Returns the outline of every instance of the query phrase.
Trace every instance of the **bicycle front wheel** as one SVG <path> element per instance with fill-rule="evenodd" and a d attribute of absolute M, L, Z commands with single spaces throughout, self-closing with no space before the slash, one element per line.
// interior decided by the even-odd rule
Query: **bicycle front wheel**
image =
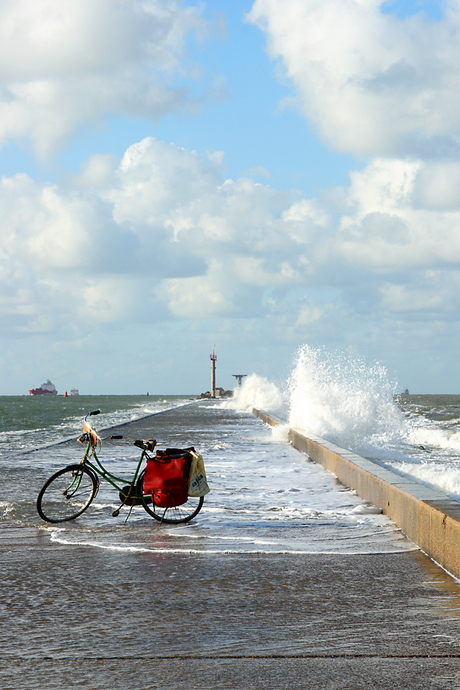
<path fill-rule="evenodd" d="M 198 514 L 202 507 L 204 499 L 203 497 L 188 497 L 187 502 L 181 505 L 172 507 L 160 507 L 155 504 L 151 495 L 144 494 L 143 490 L 144 470 L 139 477 L 137 485 L 137 492 L 142 501 L 143 506 L 147 513 L 160 522 L 171 524 L 185 523 L 190 521 Z"/>
<path fill-rule="evenodd" d="M 62 469 L 49 478 L 39 493 L 37 500 L 37 510 L 41 518 L 48 522 L 57 523 L 72 520 L 82 514 L 88 507 L 98 491 L 98 478 L 85 467 L 79 464 L 75 464 Z"/>

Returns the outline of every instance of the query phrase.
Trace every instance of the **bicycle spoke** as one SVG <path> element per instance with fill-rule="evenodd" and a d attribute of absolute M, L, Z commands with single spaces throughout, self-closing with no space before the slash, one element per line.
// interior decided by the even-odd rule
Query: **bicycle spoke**
<path fill-rule="evenodd" d="M 37 509 L 41 517 L 48 522 L 61 522 L 71 520 L 82 514 L 90 504 L 98 490 L 98 482 L 95 476 L 85 468 L 80 465 L 73 465 L 58 472 L 47 481 L 39 494 L 37 501 Z"/>

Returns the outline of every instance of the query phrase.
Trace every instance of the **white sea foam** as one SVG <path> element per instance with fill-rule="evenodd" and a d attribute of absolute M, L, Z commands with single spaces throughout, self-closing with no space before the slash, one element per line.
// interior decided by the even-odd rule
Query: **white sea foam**
<path fill-rule="evenodd" d="M 407 425 L 407 432 L 406 437 L 409 442 L 416 446 L 424 445 L 433 448 L 451 450 L 460 452 L 460 433 L 447 430 L 434 426 L 428 426 L 425 420 L 425 426 L 415 426 L 414 423 Z"/>
<path fill-rule="evenodd" d="M 393 468 L 402 474 L 415 479 L 421 483 L 428 486 L 439 490 L 456 500 L 460 501 L 460 466 L 449 466 L 448 462 L 425 461 L 421 463 L 413 462 L 397 462 L 393 463 Z"/>
<path fill-rule="evenodd" d="M 362 359 L 337 351 L 333 352 L 304 345 L 298 351 L 294 360 L 290 377 L 284 386 L 278 387 L 266 379 L 253 375 L 247 378 L 237 391 L 232 404 L 243 409 L 260 408 L 288 423 L 272 429 L 276 440 L 285 440 L 288 428 L 293 428 L 307 435 L 315 435 L 387 465 L 451 496 L 460 499 L 460 423 L 457 418 L 439 421 L 410 408 L 405 415 L 395 401 L 396 383 L 391 381 L 384 367 L 377 363 L 369 364 Z"/>
<path fill-rule="evenodd" d="M 15 505 L 11 502 L 5 501 L 0 501 L 0 511 L 2 511 L 3 518 L 4 517 L 5 517 L 14 510 Z"/>
<path fill-rule="evenodd" d="M 317 435 L 344 447 L 355 449 L 367 444 L 386 442 L 401 438 L 406 432 L 404 416 L 394 402 L 395 384 L 390 382 L 385 369 L 380 365 L 369 366 L 362 360 L 350 357 L 340 352 L 332 352 L 304 345 L 297 353 L 289 379 L 282 389 L 266 379 L 253 374 L 245 379 L 243 385 L 237 388 L 231 404 L 241 409 L 258 408 L 284 417 L 290 426 L 304 433 Z"/>
<path fill-rule="evenodd" d="M 289 423 L 293 428 L 325 438 L 343 447 L 356 449 L 364 444 L 388 441 L 400 436 L 404 423 L 402 414 L 393 401 L 394 387 L 389 381 L 385 369 L 379 365 L 368 366 L 363 360 L 346 356 L 339 352 L 328 353 L 324 350 L 303 346 L 298 352 L 288 386 L 290 398 Z"/>
<path fill-rule="evenodd" d="M 223 404 L 226 406 L 233 407 L 237 409 L 251 410 L 255 408 L 272 412 L 278 412 L 282 414 L 286 408 L 286 401 L 281 391 L 276 385 L 265 378 L 252 373 L 251 375 L 244 379 L 243 385 L 239 386 L 235 389 L 233 398 Z"/>

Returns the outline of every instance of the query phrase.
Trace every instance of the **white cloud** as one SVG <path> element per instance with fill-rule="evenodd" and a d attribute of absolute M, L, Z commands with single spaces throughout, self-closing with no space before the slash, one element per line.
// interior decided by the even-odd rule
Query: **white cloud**
<path fill-rule="evenodd" d="M 80 173 L 62 183 L 39 183 L 23 173 L 0 180 L 0 314 L 6 335 L 36 343 L 51 332 L 54 345 L 72 337 L 73 347 L 86 351 L 94 330 L 105 337 L 108 349 L 118 347 L 110 333 L 122 334 L 130 358 L 129 330 L 140 329 L 148 346 L 153 329 L 163 352 L 177 324 L 195 334 L 199 349 L 204 335 L 222 328 L 235 344 L 247 337 L 253 346 L 267 349 L 303 341 L 380 343 L 384 339 L 406 342 L 406 322 L 415 324 L 411 333 L 434 344 L 440 332 L 455 347 L 460 295 L 460 167 L 458 151 L 460 116 L 460 1 L 445 4 L 445 18 L 436 22 L 417 15 L 403 20 L 383 12 L 380 0 L 256 0 L 249 18 L 264 30 L 270 55 L 281 62 L 295 92 L 293 99 L 330 147 L 365 157 L 362 169 L 350 172 L 350 185 L 307 200 L 294 190 L 280 191 L 251 177 L 270 179 L 270 171 L 255 160 L 240 178 L 226 179 L 223 152 L 202 154 L 149 138 L 130 146 L 120 162 L 110 155 L 93 153 L 82 166 Z M 204 4 L 189 6 L 179 0 L 0 0 L 0 142 L 29 140 L 43 160 L 82 126 L 101 123 L 112 113 L 155 120 L 165 114 L 193 106 L 193 96 L 179 85 L 197 77 L 197 66 L 190 64 L 185 45 L 191 33 L 204 31 Z"/>
<path fill-rule="evenodd" d="M 407 278 L 405 283 L 382 283 L 380 287 L 382 309 L 397 317 L 399 313 L 403 313 L 406 318 L 423 320 L 427 325 L 435 323 L 437 328 L 443 322 L 451 322 L 458 321 L 458 313 L 460 306 L 460 270 L 428 270 L 419 272 Z"/>
<path fill-rule="evenodd" d="M 317 306 L 303 305 L 300 310 L 297 318 L 296 325 L 299 326 L 304 326 L 309 325 L 314 322 L 320 319 L 323 314 L 323 310 Z"/>
<path fill-rule="evenodd" d="M 371 270 L 390 272 L 403 271 L 408 273 L 412 270 L 458 266 L 460 261 L 460 209 L 452 209 L 452 189 L 456 187 L 454 177 L 449 194 L 447 208 L 440 208 L 441 200 L 434 206 L 432 198 L 426 198 L 422 190 L 438 188 L 445 173 L 444 167 L 421 161 L 403 161 L 397 160 L 375 160 L 362 171 L 351 174 L 351 183 L 346 195 L 351 211 L 341 217 L 339 226 L 338 251 L 346 260 L 348 264 Z"/>
<path fill-rule="evenodd" d="M 97 197 L 85 191 L 76 193 L 61 189 L 56 185 L 35 183 L 27 174 L 19 174 L 10 178 L 4 176 L 0 183 L 0 203 L 2 207 L 3 224 L 1 232 L 1 244 L 3 251 L 23 262 L 33 274 L 55 276 L 63 272 L 78 271 L 84 274 L 92 271 L 121 270 L 130 263 L 137 239 L 128 231 L 113 223 L 111 209 Z"/>
<path fill-rule="evenodd" d="M 453 211 L 460 210 L 460 161 L 449 161 L 435 162 L 427 161 L 416 177 L 413 198 L 414 206 L 421 208 L 444 211 L 452 210 Z"/>
<path fill-rule="evenodd" d="M 113 275 L 105 276 L 98 275 L 85 281 L 80 293 L 77 309 L 80 323 L 101 323 L 121 321 L 126 320 L 142 322 L 146 319 L 151 320 L 153 313 L 149 313 L 149 292 L 145 281 L 135 275 Z"/>
<path fill-rule="evenodd" d="M 173 232 L 180 232 L 180 229 L 175 230 L 171 215 L 177 210 L 178 216 L 184 203 L 192 203 L 210 190 L 215 190 L 222 182 L 223 165 L 222 154 L 211 154 L 203 157 L 194 152 L 187 152 L 179 147 L 147 137 L 142 141 L 129 147 L 124 156 L 116 173 L 115 186 L 107 197 L 114 203 L 114 219 L 121 224 L 126 223 L 148 228 L 159 226 L 164 232 L 164 223 L 168 219 Z"/>
<path fill-rule="evenodd" d="M 378 0 L 256 0 L 247 17 L 265 32 L 269 55 L 283 64 L 287 76 L 295 87 L 303 112 L 316 126 L 324 141 L 335 149 L 361 155 L 404 155 L 431 150 L 446 152 L 451 148 L 458 150 L 458 136 L 460 128 L 460 3 L 454 2 L 446 3 L 446 16 L 440 20 L 429 20 L 420 13 L 402 20 L 395 15 L 381 13 L 382 2 Z"/>
<path fill-rule="evenodd" d="M 81 167 L 81 173 L 73 178 L 73 184 L 77 187 L 92 189 L 103 189 L 108 185 L 111 187 L 113 183 L 113 174 L 116 167 L 118 167 L 118 161 L 114 156 L 107 154 L 92 154 L 84 163 Z"/>
<path fill-rule="evenodd" d="M 460 257 L 460 169 L 459 165 L 460 103 L 460 1 L 444 3 L 444 18 L 435 21 L 420 13 L 401 19 L 391 12 L 391 5 L 375 0 L 256 0 L 247 18 L 265 33 L 269 55 L 278 62 L 294 89 L 295 101 L 329 147 L 367 158 L 364 168 L 350 173 L 350 186 L 329 195 L 342 205 L 336 225 L 327 209 L 327 194 L 320 200 L 299 200 L 281 214 L 289 237 L 298 242 L 296 267 L 304 266 L 302 286 L 335 287 L 340 291 L 341 303 L 334 302 L 343 314 L 373 318 L 378 314 L 414 314 L 429 320 L 455 318 Z M 306 323 L 313 311 L 305 310 Z M 311 308 L 321 309 L 320 302 Z"/>
<path fill-rule="evenodd" d="M 46 158 L 83 123 L 99 123 L 105 115 L 113 113 L 156 119 L 164 114 L 187 106 L 192 99 L 185 90 L 172 87 L 172 79 L 176 74 L 193 73 L 193 66 L 187 68 L 185 58 L 185 38 L 192 31 L 201 31 L 204 25 L 199 8 L 182 4 L 173 0 L 146 0 L 141 3 L 130 0 L 3 0 L 0 4 L 0 140 L 30 138 L 38 156 Z"/>
<path fill-rule="evenodd" d="M 296 192 L 281 192 L 243 177 L 235 181 L 224 180 L 222 154 L 202 155 L 148 138 L 130 147 L 117 168 L 110 157 L 92 156 L 71 185 L 39 184 L 24 174 L 3 178 L 0 184 L 0 198 L 3 220 L 0 230 L 0 244 L 4 253 L 5 281 L 8 295 L 0 300 L 0 309 L 5 316 L 15 309 L 31 316 L 27 328 L 44 328 L 35 320 L 42 300 L 55 305 L 55 311 L 44 309 L 51 319 L 49 329 L 63 317 L 80 319 L 84 312 L 89 320 L 111 322 L 155 318 L 159 311 L 173 318 L 203 318 L 235 316 L 257 316 L 264 312 L 262 292 L 271 286 L 289 287 L 311 281 L 316 240 L 328 226 L 326 210 L 316 209 L 314 204 L 300 203 Z"/>
<path fill-rule="evenodd" d="M 158 296 L 166 301 L 171 312 L 176 318 L 195 319 L 210 318 L 226 316 L 238 316 L 238 305 L 234 300 L 235 292 L 241 292 L 241 286 L 233 285 L 226 275 L 224 266 L 214 261 L 207 274 L 199 277 L 169 279 L 165 281 L 158 292 Z"/>
<path fill-rule="evenodd" d="M 161 319 L 188 319 L 265 318 L 275 320 L 280 332 L 293 339 L 306 332 L 334 329 L 339 311 L 349 318 L 416 311 L 430 319 L 456 317 L 450 305 L 457 304 L 460 261 L 460 210 L 452 208 L 453 192 L 448 193 L 447 208 L 436 208 L 422 190 L 436 188 L 446 176 L 444 168 L 418 160 L 378 159 L 350 177 L 350 185 L 341 191 L 345 209 L 338 222 L 322 201 L 300 199 L 297 193 L 279 191 L 246 178 L 225 181 L 222 154 L 203 155 L 148 138 L 130 147 L 117 167 L 111 157 L 92 156 L 71 185 L 39 184 L 24 174 L 0 180 L 2 223 L 0 227 L 0 315 L 12 332 L 51 331 L 64 321 L 76 325 L 85 317 L 89 323 L 149 323 Z M 450 279 L 440 281 L 446 270 Z"/>
<path fill-rule="evenodd" d="M 432 291 L 425 288 L 420 290 L 420 286 L 413 288 L 403 285 L 385 285 L 381 287 L 382 299 L 382 306 L 389 311 L 394 312 L 406 312 L 421 311 L 425 312 L 435 310 L 437 311 L 442 308 L 444 295 L 440 294 L 438 290 Z"/>

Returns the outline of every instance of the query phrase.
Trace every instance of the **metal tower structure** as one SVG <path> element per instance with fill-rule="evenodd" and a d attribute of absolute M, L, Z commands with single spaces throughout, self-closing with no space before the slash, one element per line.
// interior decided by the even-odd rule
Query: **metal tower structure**
<path fill-rule="evenodd" d="M 212 398 L 216 397 L 215 373 L 217 357 L 214 352 L 214 348 L 211 356 L 210 357 L 212 363 L 212 367 L 211 394 Z"/>
<path fill-rule="evenodd" d="M 233 374 L 232 376 L 236 378 L 238 382 L 238 386 L 241 386 L 242 384 L 242 379 L 248 375 L 244 375 L 238 374 L 237 375 Z"/>

